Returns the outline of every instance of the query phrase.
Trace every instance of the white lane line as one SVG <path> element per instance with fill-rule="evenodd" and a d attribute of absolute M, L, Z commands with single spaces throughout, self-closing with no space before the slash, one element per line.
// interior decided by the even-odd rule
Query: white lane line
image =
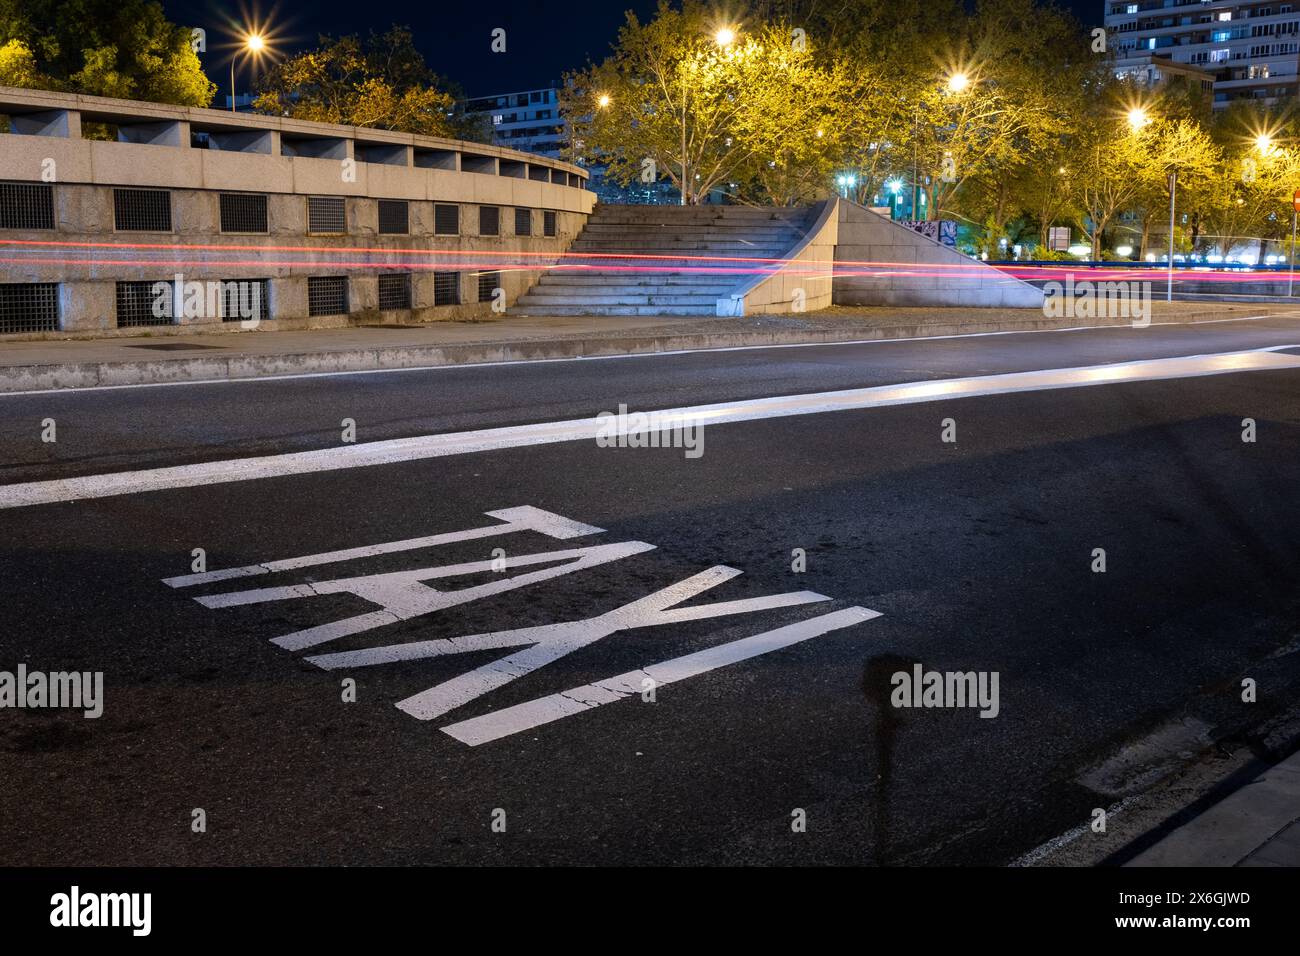
<path fill-rule="evenodd" d="M 667 350 L 662 351 L 543 359 L 531 359 L 394 368 L 317 372 L 235 378 L 207 379 L 69 388 L 61 388 L 0 392 L 0 401 L 7 397 L 59 394 L 70 395 L 87 392 L 210 385 L 249 384 L 291 380 L 441 371 L 578 362 L 607 361 L 679 356 L 713 352 L 736 352 L 892 344 L 1016 335 L 1052 334 L 1110 330 L 1139 332 L 1121 324 L 1050 329 L 1027 329 L 962 333 L 934 336 L 918 336 L 835 341 Z M 1191 326 L 1255 321 L 1298 316 L 1300 312 L 1284 312 L 1251 316 L 1184 322 L 1151 322 L 1148 328 L 1174 326 Z M 492 347 L 492 343 L 467 343 L 476 346 Z M 543 343 L 547 340 L 525 340 L 525 344 Z"/>
<path fill-rule="evenodd" d="M 474 539 L 505 535 L 529 529 L 561 540 L 603 533 L 603 529 L 588 525 L 530 506 L 522 506 L 485 512 L 489 516 L 506 523 L 455 532 L 444 533 L 369 546 L 365 546 L 268 562 L 262 564 L 202 572 L 163 579 L 163 583 L 175 589 L 238 578 L 316 566 L 405 551 L 430 548 Z"/>
<path fill-rule="evenodd" d="M 588 418 L 396 439 L 302 452 L 0 486 L 0 509 L 240 481 L 245 481 L 389 464 L 568 441 L 594 441 L 599 434 L 608 435 L 613 422 L 621 435 L 636 429 L 636 415 L 621 419 Z M 1300 356 L 1278 351 L 1289 346 L 1277 346 L 1272 349 L 938 380 L 656 410 L 655 423 L 661 431 L 773 418 L 1045 390 L 1300 367 Z"/>
<path fill-rule="evenodd" d="M 579 687 L 509 707 L 443 727 L 444 732 L 471 746 L 476 746 L 643 692 L 646 686 L 660 687 L 764 654 L 881 616 L 880 612 L 855 606 L 676 658 Z"/>

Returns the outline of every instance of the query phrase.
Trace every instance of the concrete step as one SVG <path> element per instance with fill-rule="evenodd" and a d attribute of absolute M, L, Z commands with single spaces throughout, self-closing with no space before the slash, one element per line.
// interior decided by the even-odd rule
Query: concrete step
<path fill-rule="evenodd" d="M 592 277 L 591 281 L 565 281 L 568 277 L 549 274 L 542 277 L 531 291 L 552 290 L 557 294 L 568 292 L 580 293 L 591 290 L 611 290 L 630 291 L 661 290 L 670 294 L 723 294 L 737 285 L 728 277 L 709 276 L 664 278 L 655 276 L 645 277 L 631 275 L 604 277 Z"/>
<path fill-rule="evenodd" d="M 616 293 L 621 295 L 722 295 L 736 286 L 735 282 L 696 282 L 692 285 L 672 284 L 665 282 L 620 282 L 616 280 L 592 285 L 556 285 L 552 282 L 539 282 L 528 291 L 544 295 L 589 295 L 593 293 Z"/>
<path fill-rule="evenodd" d="M 587 234 L 604 236 L 623 235 L 664 236 L 716 236 L 726 238 L 737 236 L 777 236 L 804 235 L 807 230 L 799 225 L 770 223 L 756 224 L 724 223 L 702 223 L 690 226 L 680 224 L 640 223 L 590 223 L 583 229 Z"/>
<path fill-rule="evenodd" d="M 583 233 L 604 236 L 669 235 L 694 237 L 701 236 L 716 236 L 729 237 L 739 235 L 786 236 L 803 234 L 804 230 L 794 225 L 781 223 L 759 223 L 751 224 L 733 223 L 667 224 L 645 223 L 607 223 L 589 222 Z"/>
<path fill-rule="evenodd" d="M 574 307 L 545 305 L 521 306 L 517 304 L 508 310 L 508 314 L 550 316 L 587 315 L 607 315 L 612 316 L 629 315 L 716 316 L 716 304 L 696 306 L 584 306 Z"/>
<path fill-rule="evenodd" d="M 776 265 L 805 235 L 811 213 L 806 209 L 779 210 L 739 207 L 681 207 L 601 206 L 596 209 L 561 263 L 541 275 L 538 281 L 508 312 L 523 315 L 716 315 L 716 302 L 757 275 L 776 270 Z"/>
<path fill-rule="evenodd" d="M 689 241 L 716 241 L 729 242 L 743 240 L 758 240 L 774 242 L 800 238 L 804 233 L 800 230 L 789 228 L 703 228 L 696 230 L 688 230 L 670 226 L 620 226 L 616 228 L 594 229 L 585 228 L 581 234 L 585 237 L 601 239 L 607 241 L 642 239 Z"/>
<path fill-rule="evenodd" d="M 665 282 L 698 281 L 713 284 L 734 284 L 746 281 L 754 275 L 765 274 L 763 269 L 689 267 L 675 265 L 650 268 L 569 271 L 561 270 L 545 273 L 544 276 L 581 275 L 616 283 L 631 282 L 645 279 L 656 285 Z"/>
<path fill-rule="evenodd" d="M 535 288 L 517 300 L 520 307 L 534 306 L 646 306 L 655 305 L 678 306 L 714 306 L 718 295 L 690 294 L 678 295 L 654 293 L 624 293 L 611 290 L 581 294 L 546 295 Z"/>
<path fill-rule="evenodd" d="M 578 258 L 567 260 L 561 265 L 551 267 L 548 271 L 589 274 L 612 273 L 638 271 L 658 273 L 676 271 L 684 271 L 689 273 L 712 272 L 746 272 L 755 269 L 773 269 L 777 263 L 768 261 L 769 257 L 747 256 L 730 256 L 714 254 L 685 256 L 678 254 L 649 255 L 637 254 L 602 256 L 598 258 Z"/>
<path fill-rule="evenodd" d="M 609 255 L 622 253 L 647 255 L 660 254 L 712 254 L 725 255 L 734 254 L 754 256 L 762 254 L 778 257 L 790 249 L 794 243 L 742 240 L 731 242 L 722 242 L 715 240 L 683 240 L 651 239 L 608 241 L 587 239 L 575 240 L 570 250 L 571 254 L 594 253 Z"/>
<path fill-rule="evenodd" d="M 683 207 L 679 206 L 598 204 L 591 216 L 595 220 L 624 219 L 641 222 L 657 220 L 667 222 L 674 222 L 722 219 L 734 221 L 745 220 L 803 220 L 809 217 L 809 209 L 796 207 L 706 206 Z"/>

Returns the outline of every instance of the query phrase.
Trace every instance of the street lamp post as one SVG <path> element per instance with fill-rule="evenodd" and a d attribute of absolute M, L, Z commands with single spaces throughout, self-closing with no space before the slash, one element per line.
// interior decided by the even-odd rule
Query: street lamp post
<path fill-rule="evenodd" d="M 682 82 L 683 104 L 681 118 L 680 141 L 680 173 L 681 177 L 680 192 L 680 204 L 685 207 L 688 203 L 687 199 L 688 177 L 687 138 L 687 113 L 688 109 L 687 88 L 688 72 L 683 59 L 683 73 Z"/>
<path fill-rule="evenodd" d="M 241 48 L 236 50 L 231 61 L 231 93 L 230 108 L 231 112 L 236 112 L 236 95 L 235 80 L 236 62 L 241 51 L 245 50 L 255 57 L 265 48 L 265 40 L 259 33 L 252 33 L 247 35 Z"/>
<path fill-rule="evenodd" d="M 918 161 L 919 117 L 921 105 L 919 98 L 914 108 L 912 203 L 911 215 L 914 221 L 918 221 L 919 166 Z M 946 81 L 946 88 L 949 93 L 959 94 L 965 91 L 970 85 L 972 81 L 971 77 L 962 70 L 949 75 Z"/>
<path fill-rule="evenodd" d="M 1295 270 L 1295 250 L 1297 230 L 1297 213 L 1300 212 L 1300 193 L 1293 198 L 1293 224 L 1292 245 L 1289 251 L 1289 263 L 1288 298 L 1292 297 L 1294 284 Z"/>
<path fill-rule="evenodd" d="M 920 103 L 918 102 L 914 109 L 913 166 L 911 206 L 910 213 L 913 221 L 917 221 L 917 201 L 919 185 L 918 176 L 918 147 Z"/>
<path fill-rule="evenodd" d="M 687 193 L 687 186 L 690 181 L 689 166 L 687 155 L 687 119 L 688 109 L 687 88 L 689 75 L 686 64 L 686 58 L 682 59 L 682 93 L 683 99 L 681 117 L 680 139 L 681 181 L 681 199 L 680 204 L 684 206 L 688 204 Z M 718 47 L 725 49 L 736 40 L 736 32 L 727 26 L 717 30 L 713 38 Z"/>
<path fill-rule="evenodd" d="M 1172 302 L 1172 288 L 1174 265 L 1175 200 L 1177 177 L 1177 170 L 1175 169 L 1170 172 L 1168 179 L 1170 192 L 1169 246 L 1167 282 L 1167 302 Z"/>

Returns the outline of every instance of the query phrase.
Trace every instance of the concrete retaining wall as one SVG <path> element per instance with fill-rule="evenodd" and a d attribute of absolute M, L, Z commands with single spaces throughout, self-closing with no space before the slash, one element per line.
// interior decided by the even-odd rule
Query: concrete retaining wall
<path fill-rule="evenodd" d="M 833 300 L 837 305 L 880 305 L 1042 308 L 1043 291 L 919 234 L 851 201 L 838 201 L 838 231 L 834 257 L 836 265 Z"/>
<path fill-rule="evenodd" d="M 808 233 L 788 254 L 789 261 L 773 274 L 756 278 L 718 301 L 717 316 L 738 316 L 758 314 L 789 314 L 824 308 L 832 304 L 832 274 L 840 217 L 838 206 L 841 201 L 837 198 L 824 202 L 813 218 Z"/>
<path fill-rule="evenodd" d="M 570 245 L 596 203 L 584 170 L 571 164 L 487 145 L 282 118 L 0 87 L 0 114 L 10 119 L 10 133 L 0 135 L 0 180 L 35 188 L 53 205 L 54 228 L 0 228 L 0 287 L 35 283 L 58 284 L 57 332 L 117 333 L 117 282 L 133 281 L 268 280 L 269 329 L 466 317 L 491 311 L 491 296 L 479 296 L 479 273 L 499 273 L 492 282 L 510 304 Z M 167 230 L 118 231 L 114 214 L 115 190 L 142 188 L 167 192 L 171 222 Z M 223 192 L 266 196 L 267 230 L 256 233 L 223 232 L 219 204 Z M 308 316 L 308 276 L 348 276 L 348 310 L 338 315 Z M 343 198 L 347 227 L 338 235 L 310 234 L 307 228 L 307 197 Z M 379 311 L 378 276 L 383 273 L 410 274 L 411 308 Z M 20 314 L 24 297 L 0 295 L 0 331 L 39 337 Z M 410 222 L 407 234 L 379 233 L 379 201 L 405 201 Z M 435 305 L 434 272 L 455 275 L 459 304 Z M 455 234 L 435 234 L 435 205 L 455 205 L 459 211 Z M 180 316 L 161 333 L 183 326 L 224 327 L 221 315 Z M 116 129 L 117 142 L 83 139 L 83 122 Z M 497 234 L 481 234 L 478 221 L 482 206 L 500 210 Z M 19 198 L 0 194 L 16 216 L 30 199 L 31 188 Z M 516 231 L 516 210 L 527 210 L 530 227 L 524 235 Z M 549 216 L 554 216 L 554 236 L 543 235 Z"/>

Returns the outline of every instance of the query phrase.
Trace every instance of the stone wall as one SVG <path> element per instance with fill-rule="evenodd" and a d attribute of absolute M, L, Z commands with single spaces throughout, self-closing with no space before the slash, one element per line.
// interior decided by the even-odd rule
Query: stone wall
<path fill-rule="evenodd" d="M 510 304 L 571 244 L 596 202 L 580 166 L 495 147 L 384 131 L 90 97 L 0 88 L 0 114 L 9 117 L 11 132 L 0 136 L 0 332 L 29 335 L 4 324 L 26 300 L 14 286 L 57 283 L 57 333 L 117 334 L 118 282 L 163 281 L 268 280 L 269 313 L 266 328 L 338 325 L 359 322 L 424 321 L 482 314 L 493 306 L 479 298 L 480 274 L 486 273 Z M 115 190 L 165 190 L 170 211 L 170 229 L 130 230 L 115 228 Z M 266 231 L 222 231 L 221 194 L 266 195 Z M 308 276 L 347 275 L 348 313 L 308 316 Z M 345 207 L 346 232 L 314 235 L 307 228 L 308 197 L 341 197 Z M 379 311 L 379 275 L 410 275 L 411 308 Z M 379 202 L 405 203 L 409 222 L 407 234 L 379 233 Z M 181 315 L 166 325 L 148 327 L 156 335 L 202 324 L 215 330 L 237 327 L 218 315 Z M 54 228 L 24 228 L 22 204 L 50 203 Z M 435 234 L 435 206 L 458 207 L 454 234 Z M 83 124 L 109 124 L 118 141 L 84 139 Z M 481 235 L 479 210 L 498 209 L 498 235 Z M 435 304 L 435 281 L 443 295 L 456 288 L 460 304 Z M 518 234 L 516 210 L 525 210 L 530 234 Z"/>

